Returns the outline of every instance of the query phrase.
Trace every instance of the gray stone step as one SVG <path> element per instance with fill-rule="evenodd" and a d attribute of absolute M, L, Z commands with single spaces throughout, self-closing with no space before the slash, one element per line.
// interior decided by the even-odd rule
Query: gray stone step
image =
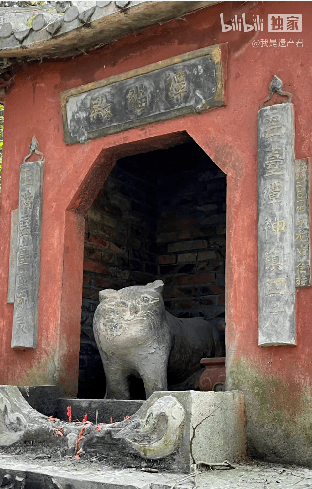
<path fill-rule="evenodd" d="M 81 421 L 86 413 L 88 417 L 87 419 L 93 423 L 102 423 L 119 422 L 124 420 L 127 416 L 131 416 L 141 407 L 144 402 L 143 400 L 122 400 L 100 399 L 87 399 L 65 398 L 59 398 L 56 411 L 56 417 L 67 421 L 67 407 L 71 405 L 72 417 L 73 422 L 77 420 Z"/>

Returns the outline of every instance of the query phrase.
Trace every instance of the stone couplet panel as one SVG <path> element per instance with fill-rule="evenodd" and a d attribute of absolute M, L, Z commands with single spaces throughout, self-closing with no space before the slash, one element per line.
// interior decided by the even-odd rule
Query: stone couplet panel
<path fill-rule="evenodd" d="M 25 162 L 21 165 L 20 172 L 19 202 L 18 219 L 18 228 L 17 251 L 15 281 L 14 306 L 12 341 L 12 348 L 36 348 L 37 326 L 37 308 L 40 271 L 41 216 L 42 198 L 42 187 L 43 161 L 35 161 L 33 162 Z"/>
<path fill-rule="evenodd" d="M 295 266 L 294 191 L 294 136 L 293 105 L 289 102 L 262 108 L 258 114 L 258 279 L 259 301 L 259 335 L 258 344 L 263 346 L 276 345 L 295 344 Z"/>
<path fill-rule="evenodd" d="M 17 249 L 18 233 L 18 209 L 16 209 L 11 212 L 11 227 L 10 246 L 10 250 L 9 273 L 8 284 L 7 303 L 14 303 L 15 286 L 16 268 Z"/>
<path fill-rule="evenodd" d="M 309 202 L 310 184 L 308 159 L 295 160 L 295 261 L 296 283 L 296 287 L 302 287 L 311 285 L 310 254 L 310 223 Z"/>
<path fill-rule="evenodd" d="M 74 89 L 61 94 L 65 140 L 67 144 L 75 143 L 122 131 L 127 129 L 196 112 L 200 112 L 223 104 L 223 81 L 220 46 L 216 45 L 211 47 L 198 50 L 114 77 Z"/>

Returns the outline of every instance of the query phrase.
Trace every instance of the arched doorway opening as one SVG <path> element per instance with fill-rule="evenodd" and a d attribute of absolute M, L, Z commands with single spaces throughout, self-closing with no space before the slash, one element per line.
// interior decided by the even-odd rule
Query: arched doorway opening
<path fill-rule="evenodd" d="M 102 398 L 105 393 L 105 375 L 93 335 L 92 320 L 98 301 L 99 291 L 105 289 L 118 289 L 133 285 L 144 285 L 157 279 L 162 279 L 165 285 L 163 294 L 166 310 L 177 317 L 202 317 L 214 323 L 224 335 L 225 331 L 225 254 L 226 214 L 226 176 L 197 144 L 190 138 L 185 142 L 170 148 L 136 154 L 119 159 L 85 216 L 86 225 L 85 234 L 81 337 L 78 398 Z M 133 382 L 133 398 L 145 398 L 141 383 Z"/>

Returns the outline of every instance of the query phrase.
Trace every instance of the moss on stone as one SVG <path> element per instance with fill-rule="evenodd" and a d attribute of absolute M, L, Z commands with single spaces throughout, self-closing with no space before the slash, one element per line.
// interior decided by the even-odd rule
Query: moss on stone
<path fill-rule="evenodd" d="M 247 436 L 249 445 L 256 453 L 269 460 L 274 460 L 311 465 L 312 445 L 312 393 L 311 386 L 307 385 L 303 386 L 299 381 L 291 385 L 282 380 L 278 374 L 266 372 L 258 365 L 246 359 L 242 359 L 230 367 L 228 374 L 232 388 L 241 391 L 245 394 L 247 426 Z"/>

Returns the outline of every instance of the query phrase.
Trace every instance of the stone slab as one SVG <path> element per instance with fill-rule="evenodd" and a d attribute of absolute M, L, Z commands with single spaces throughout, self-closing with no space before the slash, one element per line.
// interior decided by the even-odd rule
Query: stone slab
<path fill-rule="evenodd" d="M 10 247 L 9 272 L 8 282 L 7 303 L 14 303 L 15 290 L 16 270 L 17 255 L 18 237 L 18 209 L 16 209 L 11 212 L 11 224 Z"/>
<path fill-rule="evenodd" d="M 87 399 L 65 398 L 59 398 L 55 416 L 63 420 L 67 420 L 67 406 L 71 406 L 73 420 L 82 420 L 85 414 L 89 415 L 87 419 L 93 423 L 97 422 L 100 423 L 110 423 L 110 419 L 112 418 L 113 422 L 119 422 L 124 420 L 126 416 L 132 416 L 143 405 L 144 401 L 136 400 L 122 400 L 100 399 Z"/>
<path fill-rule="evenodd" d="M 188 476 L 181 473 L 150 473 L 144 472 L 139 469 L 118 469 L 105 466 L 99 467 L 85 464 L 82 458 L 76 462 L 76 466 L 70 465 L 61 467 L 46 460 L 25 461 L 19 456 L 0 455 L 0 487 L 10 487 L 14 489 L 32 489 L 36 488 L 55 489 L 65 488 L 70 489 L 151 489 L 194 488 L 195 484 L 198 489 L 256 489 L 268 487 L 272 489 L 310 489 L 312 485 L 312 470 L 307 468 L 260 462 L 256 460 L 236 465 L 234 469 L 204 470 Z M 7 484 L 9 480 L 11 485 Z"/>
<path fill-rule="evenodd" d="M 184 472 L 191 472 L 193 464 L 203 463 L 222 463 L 226 460 L 232 463 L 236 463 L 243 460 L 246 456 L 247 443 L 245 431 L 245 406 L 243 394 L 237 391 L 227 392 L 170 391 L 168 392 L 155 392 L 150 398 L 158 398 L 166 394 L 176 398 L 181 404 L 185 411 L 185 418 L 181 442 L 176 459 L 180 468 Z"/>
<path fill-rule="evenodd" d="M 258 344 L 262 346 L 295 344 L 295 265 L 294 242 L 294 131 L 293 105 L 289 102 L 262 108 L 258 114 L 258 283 L 259 305 L 259 331 Z"/>
<path fill-rule="evenodd" d="M 159 62 L 133 71 L 61 93 L 63 112 L 64 137 L 67 144 L 85 141 L 139 126 L 210 109 L 224 104 L 223 91 L 223 80 L 220 45 L 205 48 Z"/>
<path fill-rule="evenodd" d="M 35 161 L 33 162 L 24 162 L 20 168 L 18 234 L 16 276 L 14 306 L 13 325 L 11 348 L 35 348 L 37 340 L 37 308 L 40 273 L 41 218 L 42 196 L 43 161 Z"/>
<path fill-rule="evenodd" d="M 305 287 L 311 285 L 311 274 L 310 251 L 310 210 L 309 206 L 310 196 L 310 186 L 309 163 L 308 159 L 302 159 L 300 160 L 295 160 L 295 245 L 295 263 L 296 287 Z"/>

